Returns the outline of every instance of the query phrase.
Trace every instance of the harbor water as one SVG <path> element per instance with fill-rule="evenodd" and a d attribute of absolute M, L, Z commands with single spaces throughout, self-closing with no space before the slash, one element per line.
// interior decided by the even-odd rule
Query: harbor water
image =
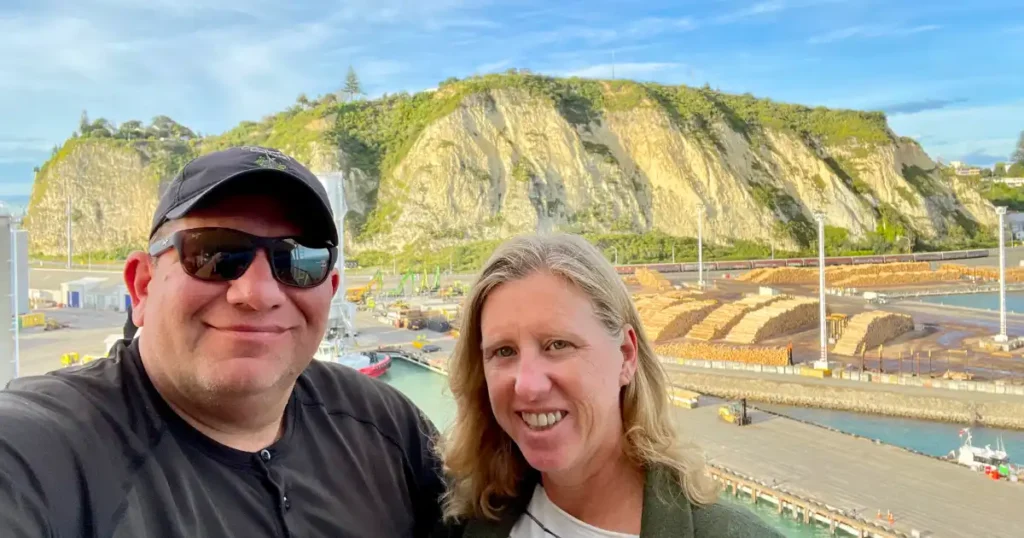
<path fill-rule="evenodd" d="M 965 307 L 997 311 L 999 310 L 999 293 L 977 293 L 970 294 L 935 296 L 922 297 L 915 300 L 924 302 L 952 306 Z M 1006 312 L 1024 313 L 1024 292 L 1006 292 Z"/>

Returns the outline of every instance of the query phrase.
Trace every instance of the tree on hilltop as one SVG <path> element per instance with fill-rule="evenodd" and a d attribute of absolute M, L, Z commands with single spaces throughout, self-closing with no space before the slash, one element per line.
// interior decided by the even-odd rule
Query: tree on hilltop
<path fill-rule="evenodd" d="M 1006 167 L 1005 163 L 1001 162 L 996 162 L 994 166 L 993 173 L 997 177 L 1002 177 L 1006 175 Z"/>
<path fill-rule="evenodd" d="M 1015 150 L 1011 158 L 1016 165 L 1020 165 L 1024 166 L 1024 131 L 1021 131 Z"/>
<path fill-rule="evenodd" d="M 347 97 L 348 100 L 353 100 L 359 95 L 364 95 L 359 79 L 353 67 L 349 66 L 344 87 L 342 91 Z"/>

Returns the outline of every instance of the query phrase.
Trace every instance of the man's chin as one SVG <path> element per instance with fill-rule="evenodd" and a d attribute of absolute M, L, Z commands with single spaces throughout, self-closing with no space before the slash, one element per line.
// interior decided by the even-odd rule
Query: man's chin
<path fill-rule="evenodd" d="M 297 374 L 291 374 L 287 368 L 283 368 L 279 363 L 267 359 L 239 357 L 220 361 L 204 369 L 201 375 L 201 382 L 209 391 L 224 394 L 234 394 L 238 395 L 263 393 L 277 388 L 281 388 L 293 381 Z"/>

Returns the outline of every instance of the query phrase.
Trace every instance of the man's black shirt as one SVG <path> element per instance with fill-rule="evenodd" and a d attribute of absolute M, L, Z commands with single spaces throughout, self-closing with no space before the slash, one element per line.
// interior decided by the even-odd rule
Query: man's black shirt
<path fill-rule="evenodd" d="M 10 538 L 71 537 L 135 538 L 397 537 L 426 535 L 439 519 L 439 497 L 443 490 L 440 467 L 431 449 L 436 430 L 411 402 L 395 389 L 343 366 L 314 360 L 300 376 L 286 409 L 282 439 L 258 453 L 242 452 L 217 443 L 181 420 L 158 394 L 143 369 L 136 340 L 129 345 L 119 341 L 108 358 L 80 367 L 13 381 L 0 395 L 0 535 Z"/>

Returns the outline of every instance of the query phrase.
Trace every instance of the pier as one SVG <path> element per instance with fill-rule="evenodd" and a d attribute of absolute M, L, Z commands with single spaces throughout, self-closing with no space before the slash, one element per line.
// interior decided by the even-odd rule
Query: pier
<path fill-rule="evenodd" d="M 752 423 L 746 427 L 725 423 L 718 417 L 716 400 L 703 397 L 700 408 L 673 410 L 682 435 L 694 441 L 706 452 L 714 476 L 728 486 L 730 493 L 740 491 L 782 504 L 785 510 L 795 511 L 806 521 L 820 521 L 847 534 L 867 536 L 967 536 L 1008 537 L 1020 535 L 1020 526 L 1012 523 L 1024 502 L 1024 485 L 994 480 L 953 463 L 919 455 L 897 447 L 882 444 L 751 409 Z M 950 450 L 957 448 L 959 440 L 950 439 Z M 886 516 L 891 512 L 894 518 L 891 526 Z"/>

